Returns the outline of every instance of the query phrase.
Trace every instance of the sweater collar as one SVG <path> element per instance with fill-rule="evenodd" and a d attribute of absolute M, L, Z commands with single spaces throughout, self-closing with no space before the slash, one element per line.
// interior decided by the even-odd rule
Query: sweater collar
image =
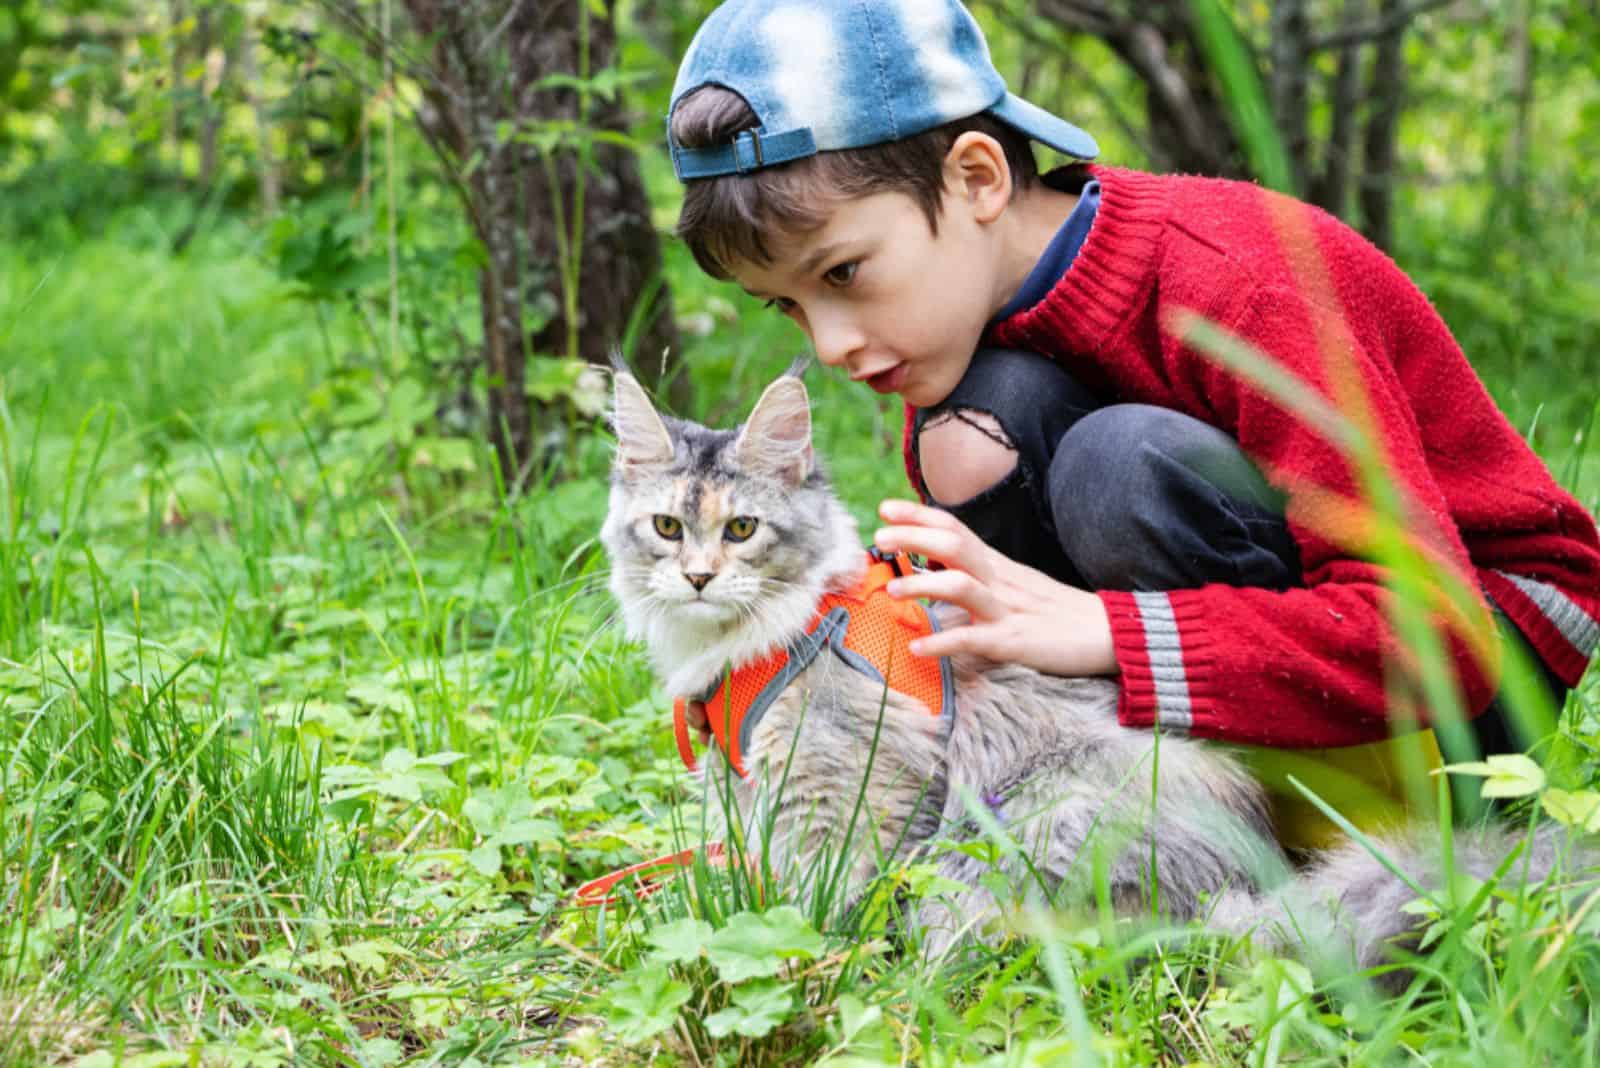
<path fill-rule="evenodd" d="M 995 340 L 1007 345 L 1050 355 L 1094 352 L 1147 302 L 1170 209 L 1170 187 L 1157 176 L 1120 168 L 1089 166 L 1089 174 L 1100 183 L 1100 204 L 1095 220 L 1072 266 L 1040 302 L 997 323 L 990 331 Z"/>

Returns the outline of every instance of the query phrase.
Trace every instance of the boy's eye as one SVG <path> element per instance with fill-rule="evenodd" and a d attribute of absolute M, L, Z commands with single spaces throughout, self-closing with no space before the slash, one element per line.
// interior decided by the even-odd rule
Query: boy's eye
<path fill-rule="evenodd" d="M 779 297 L 769 299 L 764 302 L 764 307 L 778 310 L 780 312 L 787 315 L 791 312 L 794 306 L 794 302 L 788 298 Z"/>
<path fill-rule="evenodd" d="M 824 274 L 825 280 L 836 286 L 848 285 L 852 280 L 859 266 L 859 261 L 848 261 L 833 267 Z"/>
<path fill-rule="evenodd" d="M 730 520 L 725 527 L 724 536 L 728 541 L 739 542 L 747 540 L 755 533 L 759 522 L 755 517 L 745 516 L 739 516 Z"/>
<path fill-rule="evenodd" d="M 682 535 L 682 525 L 680 520 L 671 516 L 658 514 L 653 517 L 653 525 L 656 533 L 663 538 L 669 540 L 679 540 Z"/>

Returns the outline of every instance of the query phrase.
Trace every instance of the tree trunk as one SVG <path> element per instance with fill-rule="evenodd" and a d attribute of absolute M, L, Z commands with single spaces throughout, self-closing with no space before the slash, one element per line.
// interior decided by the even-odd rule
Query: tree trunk
<path fill-rule="evenodd" d="M 527 147 L 522 172 L 525 188 L 525 225 L 529 240 L 530 284 L 542 293 L 544 305 L 560 309 L 531 337 L 535 354 L 572 356 L 607 366 L 611 351 L 623 348 L 642 378 L 656 384 L 665 375 L 671 400 L 679 406 L 687 400 L 687 380 L 670 372 L 677 366 L 676 335 L 668 292 L 662 284 L 660 251 L 637 161 L 630 148 L 579 134 L 578 143 L 551 143 L 537 138 Z M 513 62 L 530 90 L 518 110 L 541 121 L 573 121 L 579 131 L 622 133 L 626 127 L 620 100 L 564 87 L 537 88 L 539 80 L 558 73 L 583 75 L 612 66 L 616 49 L 614 6 L 608 2 L 603 17 L 581 0 L 526 9 L 526 25 L 512 28 Z"/>
<path fill-rule="evenodd" d="M 1348 213 L 1350 179 L 1356 151 L 1355 137 L 1360 88 L 1360 53 L 1356 44 L 1350 43 L 1339 47 L 1330 95 L 1331 130 L 1323 147 L 1321 173 L 1312 188 L 1312 202 L 1343 219 Z M 1364 0 L 1346 0 L 1341 23 L 1346 31 L 1358 24 L 1365 12 Z"/>
<path fill-rule="evenodd" d="M 6 150 L 13 141 L 7 114 L 11 101 L 13 83 L 23 66 L 24 58 L 39 37 L 37 18 L 25 7 L 13 5 L 9 12 L 10 24 L 9 38 L 0 47 L 0 166 L 6 162 Z"/>
<path fill-rule="evenodd" d="M 1349 212 L 1354 159 L 1364 160 L 1355 198 L 1363 230 L 1378 244 L 1388 247 L 1398 122 L 1405 95 L 1404 37 L 1417 19 L 1451 0 L 1379 0 L 1368 22 L 1368 0 L 1345 0 L 1337 6 L 1339 25 L 1331 32 L 1313 32 L 1312 16 L 1330 17 L 1335 5 L 1280 0 L 1268 5 L 1228 5 L 1237 20 L 1256 23 L 1240 27 L 1245 42 L 1266 40 L 1258 56 L 1258 77 L 1267 90 L 1275 126 L 1293 166 L 1296 187 L 1302 195 L 1337 215 Z M 1190 25 L 1188 0 L 1150 0 L 1140 5 L 1110 3 L 1105 0 L 1036 0 L 1038 14 L 1070 30 L 1098 38 L 1129 66 L 1145 85 L 1151 161 L 1156 169 L 1235 177 L 1253 177 Z M 1323 105 L 1331 111 L 1330 136 L 1319 152 L 1312 141 L 1310 116 Z M 1338 54 L 1331 75 L 1318 74 L 1317 56 L 1330 50 Z M 1363 61 L 1371 55 L 1367 78 L 1362 79 Z"/>
<path fill-rule="evenodd" d="M 1147 85 L 1147 112 L 1152 142 L 1161 147 L 1163 169 L 1228 177 L 1249 177 L 1249 168 L 1238 139 L 1220 100 L 1216 97 L 1200 51 L 1190 31 L 1187 15 L 1183 5 L 1151 4 L 1146 18 L 1134 23 L 1113 47 L 1133 68 Z"/>
<path fill-rule="evenodd" d="M 183 155 L 183 106 L 182 93 L 184 82 L 185 37 L 180 33 L 184 17 L 182 0 L 169 0 L 169 21 L 172 51 L 170 59 L 170 102 L 167 136 L 173 153 L 175 171 L 181 174 Z"/>
<path fill-rule="evenodd" d="M 1379 20 L 1395 24 L 1377 40 L 1367 95 L 1371 109 L 1363 139 L 1363 173 L 1359 196 L 1361 230 L 1366 237 L 1381 248 L 1390 249 L 1392 242 L 1392 209 L 1395 174 L 1398 123 L 1405 93 L 1405 73 L 1403 40 L 1407 25 L 1398 18 L 1405 0 L 1379 0 Z"/>
<path fill-rule="evenodd" d="M 587 79 L 613 62 L 616 36 L 610 7 L 597 14 L 588 0 L 530 3 L 523 0 L 404 0 L 414 26 L 432 46 L 431 61 L 407 72 L 421 84 L 427 105 L 417 115 L 422 132 L 454 176 L 472 225 L 487 253 L 479 284 L 489 396 L 490 431 L 509 484 L 519 482 L 566 432 L 564 406 L 545 410 L 528 398 L 526 358 L 574 357 L 605 364 L 613 348 L 631 344 L 644 378 L 653 379 L 676 364 L 676 339 L 670 303 L 660 277 L 660 252 L 636 160 L 629 148 L 611 142 L 626 128 L 619 104 L 605 101 Z M 356 5 L 340 5 L 341 16 L 373 40 L 372 28 Z M 670 392 L 681 404 L 687 384 L 677 376 Z"/>
<path fill-rule="evenodd" d="M 1509 145 L 1502 162 L 1501 183 L 1509 188 L 1520 188 L 1526 179 L 1532 111 L 1535 62 L 1531 28 L 1533 0 L 1519 0 L 1516 13 L 1511 22 L 1509 49 L 1512 65 L 1511 94 L 1515 109 L 1515 116 Z"/>
<path fill-rule="evenodd" d="M 1145 83 L 1148 142 L 1156 169 L 1242 178 L 1250 173 L 1239 143 L 1217 97 L 1190 29 L 1186 3 L 1175 0 L 1156 0 L 1140 6 L 1140 15 L 1127 15 L 1095 0 L 1039 0 L 1039 13 L 1071 29 L 1100 38 Z"/>
<path fill-rule="evenodd" d="M 257 145 L 256 156 L 260 197 L 265 214 L 270 217 L 276 214 L 280 196 L 280 180 L 272 142 L 271 121 L 267 106 L 261 95 L 259 84 L 260 78 L 256 53 L 256 33 L 247 18 L 242 28 L 239 49 L 240 72 L 245 96 L 254 118 Z"/>
<path fill-rule="evenodd" d="M 210 85 L 209 68 L 216 35 L 212 7 L 206 6 L 197 10 L 196 45 L 201 72 L 196 88 L 200 117 L 199 145 L 200 157 L 197 185 L 203 192 L 210 189 L 216 173 L 218 139 L 222 118 L 222 108 L 218 100 L 226 85 L 230 64 L 225 60 L 217 85 Z"/>
<path fill-rule="evenodd" d="M 1308 189 L 1310 144 L 1308 105 L 1309 100 L 1307 47 L 1309 32 L 1304 0 L 1277 0 L 1271 18 L 1271 65 L 1269 89 L 1273 116 L 1290 162 L 1294 190 L 1303 196 Z"/>

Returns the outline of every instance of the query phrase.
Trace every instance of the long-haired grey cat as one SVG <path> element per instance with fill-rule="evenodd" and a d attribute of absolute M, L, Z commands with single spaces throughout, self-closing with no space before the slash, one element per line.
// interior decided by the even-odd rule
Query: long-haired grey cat
<path fill-rule="evenodd" d="M 1116 719 L 1117 684 L 1107 679 L 1065 679 L 973 658 L 954 658 L 955 713 L 948 720 L 823 654 L 793 680 L 757 724 L 743 753 L 748 777 L 725 782 L 749 841 L 805 895 L 831 870 L 842 870 L 847 900 L 863 891 L 885 857 L 923 848 L 963 891 L 922 907 L 917 919 L 929 950 L 940 954 L 1002 910 L 984 873 L 996 867 L 1020 894 L 1049 893 L 1057 904 L 1088 903 L 1102 878 L 1119 913 L 1204 921 L 1227 933 L 1253 931 L 1256 944 L 1285 949 L 1311 945 L 1365 967 L 1385 961 L 1391 943 L 1404 944 L 1419 919 L 1401 908 L 1418 893 L 1357 843 L 1332 850 L 1295 875 L 1272 837 L 1263 791 L 1222 748 L 1189 739 L 1121 728 Z M 798 638 L 824 592 L 850 586 L 867 562 L 856 526 L 834 494 L 812 452 L 809 400 L 797 375 L 770 384 L 742 428 L 717 430 L 659 415 L 634 377 L 616 374 L 614 424 L 618 442 L 603 542 L 612 563 L 610 584 L 630 636 L 644 642 L 661 683 L 675 696 L 706 693 L 726 671 Z M 1437 828 L 1385 836 L 1380 851 L 1415 884 L 1431 892 L 1441 886 Z M 1454 869 L 1481 879 L 1491 876 L 1517 839 L 1493 829 L 1455 836 Z M 1562 861 L 1562 837 L 1541 831 L 1508 877 L 1542 879 Z M 935 842 L 983 841 L 999 825 L 1013 849 L 928 849 Z M 843 866 L 817 864 L 847 849 Z"/>

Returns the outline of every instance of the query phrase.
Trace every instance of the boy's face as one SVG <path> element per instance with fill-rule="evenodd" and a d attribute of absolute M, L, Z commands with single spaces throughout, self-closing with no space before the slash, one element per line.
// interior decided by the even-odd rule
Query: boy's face
<path fill-rule="evenodd" d="M 820 228 L 802 235 L 782 235 L 772 242 L 773 262 L 765 267 L 742 261 L 731 272 L 742 287 L 788 315 L 807 333 L 822 364 L 842 370 L 881 393 L 897 393 L 915 407 L 928 407 L 944 399 L 962 378 L 989 317 L 1004 303 L 997 294 L 995 249 L 965 200 L 946 192 L 936 235 L 919 205 L 903 193 L 881 193 L 839 201 Z"/>

